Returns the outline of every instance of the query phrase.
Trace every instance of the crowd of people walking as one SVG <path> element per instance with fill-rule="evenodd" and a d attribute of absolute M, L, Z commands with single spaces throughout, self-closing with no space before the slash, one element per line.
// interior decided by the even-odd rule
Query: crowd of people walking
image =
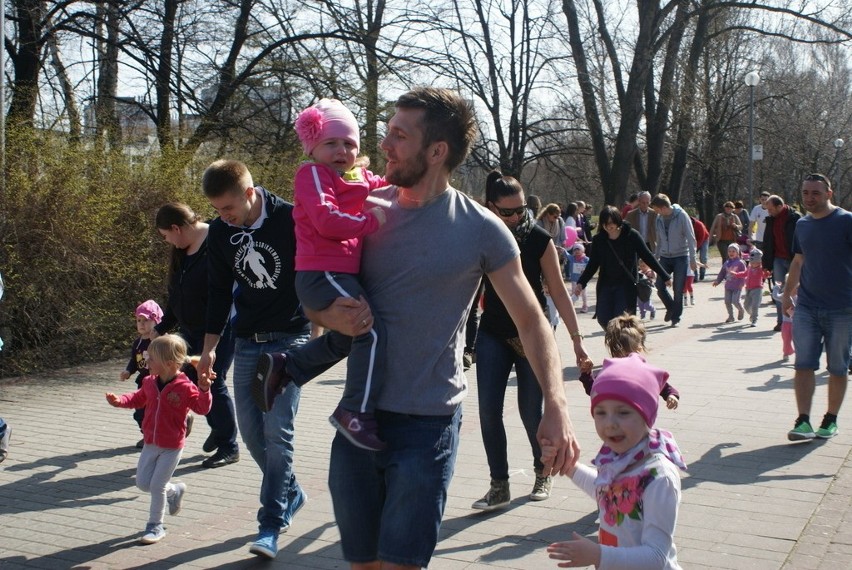
<path fill-rule="evenodd" d="M 344 557 L 354 570 L 427 567 L 436 546 L 458 451 L 462 402 L 468 391 L 467 369 L 475 364 L 480 428 L 489 471 L 488 490 L 471 508 L 490 512 L 507 507 L 511 499 L 504 405 L 512 369 L 517 381 L 517 402 L 535 477 L 529 500 L 548 500 L 554 476 L 566 475 L 598 502 L 600 528 L 598 542 L 574 535 L 547 548 L 551 558 L 574 566 L 679 568 L 674 539 L 684 461 L 672 434 L 656 424 L 660 401 L 673 410 L 681 400 L 664 370 L 647 362 L 645 319 L 656 318 L 655 293 L 664 310 L 663 321 L 676 328 L 694 299 L 693 285 L 711 268 L 706 249 L 715 244 L 722 258 L 713 286 L 723 285 L 727 325 L 745 319 L 756 328 L 766 279 L 775 290 L 778 331 L 784 331 L 784 355 L 794 355 L 797 418 L 787 436 L 791 442 L 836 436 L 852 351 L 852 214 L 835 205 L 829 178 L 813 173 L 802 182 L 800 199 L 805 215 L 766 191 L 750 214 L 741 202 L 725 202 L 708 228 L 665 194 L 638 193 L 622 208 L 606 204 L 592 221 L 591 206 L 577 201 L 562 207 L 527 195 L 519 180 L 495 171 L 487 176 L 482 204 L 450 186 L 451 175 L 468 153 L 477 130 L 471 104 L 449 89 L 416 88 L 400 96 L 381 147 L 387 160 L 384 177 L 371 173 L 361 161 L 358 120 L 339 101 L 324 99 L 302 111 L 295 126 L 307 160 L 297 169 L 293 204 L 256 183 L 246 163 L 217 159 L 202 173 L 201 190 L 218 217 L 206 223 L 184 203 L 169 202 L 158 209 L 154 226 L 170 247 L 165 310 L 154 299 L 141 302 L 134 312 L 137 334 L 122 381 L 136 375 L 137 390 L 124 395 L 105 394 L 109 405 L 133 409 L 142 433 L 136 486 L 152 495 L 149 515 L 140 541 L 148 545 L 165 538 L 164 514 L 178 515 L 189 489 L 171 479 L 192 426 L 192 413 L 205 415 L 211 432 L 204 442 L 203 468 L 221 468 L 241 460 L 237 434 L 261 472 L 257 535 L 248 550 L 267 560 L 278 554 L 278 539 L 309 500 L 294 471 L 294 425 L 302 389 L 310 390 L 309 381 L 348 356 L 345 391 L 329 420 L 334 427 L 328 481 Z M 591 467 L 578 464 L 579 445 L 568 413 L 553 326 L 563 322 L 572 341 L 574 364 L 590 398 L 589 409 L 602 445 Z M 589 358 L 576 313 L 592 308 L 611 356 L 598 368 Z M 828 406 L 818 428 L 811 421 L 816 371 L 824 347 L 829 362 Z M 7 456 L 10 430 L 0 418 L 0 462 Z M 585 291 L 596 276 L 594 298 Z"/>

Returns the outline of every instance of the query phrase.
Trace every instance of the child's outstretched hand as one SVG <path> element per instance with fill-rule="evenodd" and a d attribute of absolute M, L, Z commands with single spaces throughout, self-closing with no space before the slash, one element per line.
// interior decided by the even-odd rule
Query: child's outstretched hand
<path fill-rule="evenodd" d="M 677 408 L 679 404 L 679 400 L 676 396 L 672 395 L 669 395 L 666 400 L 666 405 L 668 409 L 677 409 Z"/>
<path fill-rule="evenodd" d="M 573 539 L 569 541 L 554 543 L 547 547 L 549 558 L 556 560 L 562 560 L 567 561 L 557 564 L 558 567 L 578 567 L 593 566 L 597 567 L 600 563 L 601 553 L 600 544 L 581 536 L 575 532 L 572 532 Z"/>
<path fill-rule="evenodd" d="M 717 287 L 719 284 L 719 282 L 715 281 L 712 283 L 712 287 Z"/>
<path fill-rule="evenodd" d="M 119 397 L 113 393 L 106 393 L 105 395 L 107 402 L 111 405 L 115 407 L 119 407 Z"/>
<path fill-rule="evenodd" d="M 205 376 L 198 379 L 198 388 L 202 391 L 209 391 L 213 379 L 209 376 Z"/>
<path fill-rule="evenodd" d="M 129 372 L 126 370 L 125 370 L 120 373 L 120 379 L 123 381 L 125 381 L 129 379 L 130 377 L 130 372 Z"/>

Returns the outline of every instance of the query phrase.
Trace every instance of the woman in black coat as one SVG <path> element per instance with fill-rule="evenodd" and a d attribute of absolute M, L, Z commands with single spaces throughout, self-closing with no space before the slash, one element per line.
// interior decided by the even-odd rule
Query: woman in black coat
<path fill-rule="evenodd" d="M 610 320 L 624 313 L 635 314 L 637 297 L 637 257 L 641 259 L 668 283 L 672 279 L 650 251 L 639 233 L 622 220 L 621 215 L 617 208 L 607 205 L 600 213 L 598 224 L 598 231 L 592 239 L 592 253 L 588 264 L 575 287 L 575 295 L 579 295 L 594 275 L 599 270 L 596 292 L 596 309 L 597 321 L 604 330 Z"/>

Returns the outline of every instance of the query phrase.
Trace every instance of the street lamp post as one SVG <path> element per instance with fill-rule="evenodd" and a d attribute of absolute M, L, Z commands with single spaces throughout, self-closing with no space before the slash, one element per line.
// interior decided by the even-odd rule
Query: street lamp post
<path fill-rule="evenodd" d="M 836 150 L 834 160 L 831 168 L 828 174 L 829 178 L 832 182 L 836 190 L 837 183 L 834 179 L 838 169 L 839 165 L 839 155 L 845 143 L 845 142 L 842 138 L 838 138 L 833 141 L 833 145 Z"/>
<path fill-rule="evenodd" d="M 748 142 L 748 175 L 747 180 L 748 200 L 753 200 L 753 177 L 754 145 L 753 135 L 754 125 L 754 88 L 760 83 L 760 75 L 755 71 L 751 71 L 745 75 L 744 82 L 749 88 L 749 119 Z"/>

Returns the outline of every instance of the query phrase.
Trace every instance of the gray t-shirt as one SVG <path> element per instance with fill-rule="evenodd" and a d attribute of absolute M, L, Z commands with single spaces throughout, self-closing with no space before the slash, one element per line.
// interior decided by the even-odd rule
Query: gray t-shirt
<path fill-rule="evenodd" d="M 377 405 L 377 409 L 416 415 L 451 415 L 467 393 L 467 384 L 462 365 L 464 330 L 468 312 L 482 276 L 500 268 L 520 254 L 514 236 L 498 218 L 466 196 L 451 188 L 423 207 L 414 209 L 400 208 L 396 201 L 398 189 L 393 186 L 372 192 L 370 200 L 385 200 L 391 204 L 386 210 L 386 223 L 365 238 L 361 268 L 361 280 L 372 308 L 386 328 L 386 344 L 383 375 L 385 379 Z"/>

